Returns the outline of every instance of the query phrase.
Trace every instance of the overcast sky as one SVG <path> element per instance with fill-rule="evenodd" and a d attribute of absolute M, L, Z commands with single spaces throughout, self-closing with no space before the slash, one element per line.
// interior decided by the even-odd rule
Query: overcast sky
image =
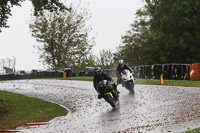
<path fill-rule="evenodd" d="M 134 21 L 136 10 L 140 9 L 144 4 L 143 0 L 82 0 L 82 3 L 89 3 L 88 9 L 90 7 L 90 12 L 92 16 L 90 22 L 93 29 L 93 34 L 97 34 L 96 39 L 96 44 L 93 49 L 93 54 L 97 55 L 101 49 L 110 49 L 115 50 L 117 46 L 119 46 L 121 40 L 121 36 L 125 34 L 125 30 L 126 31 L 130 29 L 130 24 Z M 29 71 L 33 69 L 45 69 L 39 61 L 39 56 L 37 52 L 37 49 L 33 47 L 37 43 L 31 35 L 29 28 L 30 17 L 32 5 L 29 1 L 22 3 L 22 7 L 16 7 L 12 8 L 12 16 L 8 19 L 8 24 L 11 28 L 4 28 L 0 34 L 0 59 L 9 58 L 11 59 L 16 58 L 16 70 L 24 70 Z M 71 0 L 74 1 L 79 1 L 77 0 Z M 75 4 L 78 2 L 74 3 Z"/>

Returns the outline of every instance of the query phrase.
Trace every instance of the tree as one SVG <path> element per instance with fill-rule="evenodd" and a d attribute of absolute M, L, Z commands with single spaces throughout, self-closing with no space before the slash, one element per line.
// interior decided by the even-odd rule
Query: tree
<path fill-rule="evenodd" d="M 86 22 L 90 19 L 89 13 L 86 9 L 78 7 L 77 9 L 73 8 L 70 12 L 58 12 L 60 13 L 43 12 L 41 16 L 35 17 L 32 24 L 30 24 L 30 27 L 33 37 L 35 37 L 37 41 L 42 43 L 44 45 L 37 45 L 40 52 L 40 58 L 44 65 L 51 69 L 62 69 L 66 67 L 70 67 L 75 72 L 83 68 L 84 64 L 91 63 L 92 58 L 90 51 L 94 44 L 94 38 L 89 39 L 88 34 L 92 30 L 90 26 L 87 26 Z"/>
<path fill-rule="evenodd" d="M 154 46 L 157 50 L 157 55 L 161 58 L 157 58 L 159 63 L 192 63 L 200 61 L 200 53 L 198 49 L 200 40 L 199 33 L 200 35 L 200 18 L 199 14 L 200 2 L 199 0 L 179 0 L 175 1 L 171 0 L 151 0 L 153 1 L 146 0 L 147 4 L 146 8 L 146 12 L 148 12 L 150 17 L 150 27 L 154 34 L 154 41 L 153 39 Z"/>
<path fill-rule="evenodd" d="M 113 54 L 111 50 L 110 49 L 106 50 L 104 49 L 100 51 L 99 56 L 98 58 L 97 56 L 97 65 L 104 69 L 108 69 L 113 67 L 114 59 L 113 58 Z"/>
<path fill-rule="evenodd" d="M 137 18 L 131 26 L 131 27 L 122 38 L 122 44 L 120 44 L 119 49 L 120 54 L 116 54 L 125 60 L 127 60 L 129 64 L 136 65 L 154 64 L 173 63 L 193 63 L 200 62 L 200 53 L 198 48 L 200 43 L 200 15 L 199 17 L 200 11 L 200 1 L 198 0 L 146 0 L 146 5 L 136 12 Z"/>
<path fill-rule="evenodd" d="M 150 64 L 152 63 L 151 56 L 152 51 L 151 46 L 151 32 L 149 28 L 148 15 L 147 17 L 146 13 L 141 10 L 138 10 L 136 14 L 137 15 L 136 19 L 132 25 L 131 23 L 131 29 L 127 31 L 126 31 L 125 35 L 122 36 L 121 41 L 122 42 L 117 49 L 117 52 L 115 53 L 114 54 L 115 61 L 122 59 L 131 66 L 134 66 L 143 64 Z"/>
<path fill-rule="evenodd" d="M 60 2 L 57 0 L 31 0 L 32 3 L 34 7 L 34 15 L 37 16 L 40 14 L 43 9 L 53 12 L 54 11 L 62 10 L 66 10 L 70 11 L 72 9 L 69 9 Z M 21 3 L 25 1 L 26 0 L 1 0 L 0 3 L 0 31 L 1 33 L 1 28 L 8 28 L 9 26 L 7 25 L 7 21 L 10 15 L 11 16 L 12 16 L 11 12 L 11 8 L 14 6 L 21 6 Z"/>

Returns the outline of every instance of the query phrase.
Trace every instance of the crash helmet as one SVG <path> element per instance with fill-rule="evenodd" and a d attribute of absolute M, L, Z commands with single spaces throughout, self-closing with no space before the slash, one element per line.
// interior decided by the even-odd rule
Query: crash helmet
<path fill-rule="evenodd" d="M 97 75 L 101 75 L 102 71 L 103 70 L 99 67 L 96 67 L 94 70 L 95 74 Z"/>
<path fill-rule="evenodd" d="M 119 60 L 118 63 L 121 69 L 124 65 L 124 61 L 123 60 Z"/>

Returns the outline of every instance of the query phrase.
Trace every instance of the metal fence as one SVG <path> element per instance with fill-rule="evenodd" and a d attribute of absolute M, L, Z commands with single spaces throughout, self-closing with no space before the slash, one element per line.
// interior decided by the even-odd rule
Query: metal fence
<path fill-rule="evenodd" d="M 27 73 L 21 74 L 8 74 L 0 75 L 0 80 L 11 80 L 26 79 L 37 79 L 46 78 L 50 78 L 63 77 L 63 71 L 56 71 L 52 70 L 50 71 L 32 71 L 31 73 L 25 74 Z"/>

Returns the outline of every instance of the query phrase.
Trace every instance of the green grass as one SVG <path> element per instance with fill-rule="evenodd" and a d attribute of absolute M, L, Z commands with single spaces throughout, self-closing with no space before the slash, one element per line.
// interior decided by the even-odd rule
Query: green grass
<path fill-rule="evenodd" d="M 164 84 L 162 85 L 177 86 L 192 87 L 200 87 L 200 81 L 183 80 L 164 80 L 166 79 L 163 80 Z M 156 85 L 160 85 L 160 79 L 136 79 L 136 84 L 143 84 Z"/>
<path fill-rule="evenodd" d="M 93 77 L 68 77 L 64 78 L 53 78 L 53 79 L 66 80 L 73 80 L 86 81 L 93 81 Z"/>
<path fill-rule="evenodd" d="M 18 94 L 8 92 L 4 91 L 0 91 L 0 98 L 3 99 L 4 99 L 5 103 L 3 104 L 0 103 L 0 105 L 1 105 L 5 106 L 1 108 L 6 108 L 6 110 L 5 112 L 0 114 L 0 130 L 2 130 L 15 129 L 16 127 L 26 125 L 27 123 L 36 122 L 43 122 L 48 121 L 55 117 L 60 116 L 66 115 L 67 114 L 67 110 L 60 106 L 56 104 L 45 101 L 35 98 L 25 96 Z"/>
<path fill-rule="evenodd" d="M 200 133 L 200 128 L 199 128 L 192 130 L 184 132 L 187 133 Z"/>

